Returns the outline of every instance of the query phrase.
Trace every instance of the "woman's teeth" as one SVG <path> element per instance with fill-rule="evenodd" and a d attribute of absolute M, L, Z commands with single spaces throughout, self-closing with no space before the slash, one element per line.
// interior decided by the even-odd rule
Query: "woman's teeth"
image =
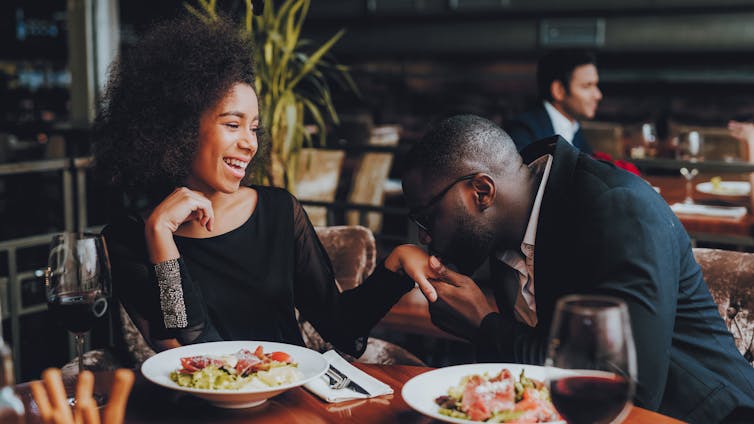
<path fill-rule="evenodd" d="M 240 168 L 245 169 L 248 164 L 248 162 L 243 161 L 235 159 L 227 158 L 223 158 L 224 162 L 232 166 Z"/>

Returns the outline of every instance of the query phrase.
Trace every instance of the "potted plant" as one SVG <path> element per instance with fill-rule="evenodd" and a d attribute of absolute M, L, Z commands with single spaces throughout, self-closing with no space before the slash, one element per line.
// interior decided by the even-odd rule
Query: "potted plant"
<path fill-rule="evenodd" d="M 252 0 L 245 0 L 245 15 L 240 29 L 254 41 L 255 51 L 249 53 L 254 55 L 257 93 L 259 97 L 262 127 L 268 130 L 271 143 L 270 156 L 261 162 L 266 165 L 255 170 L 255 180 L 293 189 L 298 157 L 303 146 L 313 144 L 313 134 L 317 135 L 319 144 L 324 145 L 328 124 L 339 124 L 339 119 L 331 98 L 330 82 L 335 82 L 352 90 L 357 91 L 346 67 L 335 62 L 328 54 L 332 47 L 344 34 L 344 30 L 339 31 L 319 47 L 310 40 L 301 37 L 301 31 L 312 0 L 286 0 L 276 9 L 273 1 L 268 0 L 259 16 L 255 16 Z M 218 18 L 217 0 L 197 0 L 197 7 L 184 3 L 186 9 L 208 25 Z M 314 126 L 304 125 L 308 122 Z"/>

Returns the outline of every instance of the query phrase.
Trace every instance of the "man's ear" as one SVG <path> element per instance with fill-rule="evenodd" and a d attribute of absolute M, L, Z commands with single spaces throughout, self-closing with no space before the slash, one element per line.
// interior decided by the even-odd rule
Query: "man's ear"
<path fill-rule="evenodd" d="M 495 182 L 488 174 L 480 174 L 471 179 L 472 188 L 474 192 L 474 199 L 475 203 L 480 210 L 484 210 L 492 206 L 496 192 Z"/>
<path fill-rule="evenodd" d="M 550 86 L 550 90 L 552 97 L 555 102 L 561 102 L 565 99 L 566 95 L 566 90 L 564 84 L 559 80 L 552 81 Z"/>

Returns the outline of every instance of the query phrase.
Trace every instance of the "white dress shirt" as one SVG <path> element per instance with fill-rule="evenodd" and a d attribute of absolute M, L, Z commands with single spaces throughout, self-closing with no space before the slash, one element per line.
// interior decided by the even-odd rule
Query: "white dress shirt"
<path fill-rule="evenodd" d="M 518 321 L 522 322 L 532 327 L 536 326 L 537 322 L 534 277 L 534 253 L 537 227 L 541 204 L 553 159 L 553 155 L 545 155 L 532 162 L 529 167 L 541 173 L 541 181 L 534 202 L 524 237 L 519 250 L 508 249 L 502 252 L 497 252 L 495 256 L 503 263 L 517 272 L 506 274 L 504 284 L 515 284 L 521 289 L 517 293 L 514 309 L 514 315 Z"/>
<path fill-rule="evenodd" d="M 567 141 L 572 144 L 574 136 L 580 127 L 578 121 L 572 121 L 555 108 L 550 102 L 544 100 L 544 107 L 548 114 L 554 130 L 554 133 L 563 137 Z"/>

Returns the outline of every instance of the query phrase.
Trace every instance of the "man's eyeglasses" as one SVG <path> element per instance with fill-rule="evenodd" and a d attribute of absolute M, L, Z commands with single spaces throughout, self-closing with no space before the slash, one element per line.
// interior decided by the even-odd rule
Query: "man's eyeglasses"
<path fill-rule="evenodd" d="M 465 175 L 454 180 L 436 195 L 429 200 L 425 205 L 411 209 L 408 214 L 408 217 L 423 231 L 428 234 L 430 233 L 430 226 L 431 215 L 427 213 L 432 206 L 441 200 L 444 196 L 453 186 L 462 181 L 469 180 L 478 174 L 477 172 L 471 174 Z"/>

